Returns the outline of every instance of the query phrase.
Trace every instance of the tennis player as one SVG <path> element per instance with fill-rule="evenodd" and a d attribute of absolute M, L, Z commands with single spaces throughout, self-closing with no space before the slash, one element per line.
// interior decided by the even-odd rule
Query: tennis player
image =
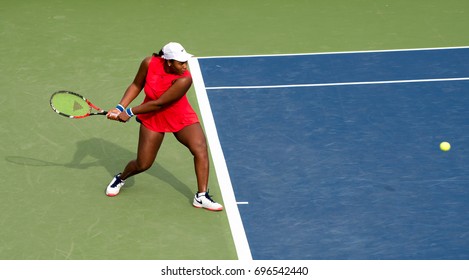
<path fill-rule="evenodd" d="M 129 161 L 124 170 L 114 177 L 106 189 L 106 196 L 117 196 L 124 185 L 127 178 L 145 171 L 152 166 L 166 133 L 173 133 L 178 141 L 187 147 L 194 157 L 194 164 L 198 187 L 193 200 L 193 207 L 202 208 L 214 211 L 221 211 L 224 207 L 213 200 L 208 192 L 209 160 L 205 135 L 200 124 L 198 117 L 188 101 L 186 94 L 192 84 L 191 75 L 187 68 L 187 62 L 192 55 L 186 52 L 182 45 L 172 42 L 165 45 L 158 54 L 148 57 L 143 60 L 133 81 L 126 90 L 121 100 L 117 106 L 109 111 L 107 115 L 108 119 L 124 122 L 135 116 L 140 125 L 137 159 Z M 143 88 L 146 97 L 140 106 L 128 107 L 134 99 L 138 96 Z"/>

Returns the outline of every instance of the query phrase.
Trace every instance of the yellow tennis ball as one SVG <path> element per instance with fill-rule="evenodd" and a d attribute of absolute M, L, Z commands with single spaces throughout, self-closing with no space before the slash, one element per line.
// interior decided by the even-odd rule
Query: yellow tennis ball
<path fill-rule="evenodd" d="M 440 144 L 440 148 L 442 151 L 446 151 L 445 152 L 450 150 L 451 148 L 451 147 L 450 143 L 446 142 L 441 142 Z"/>

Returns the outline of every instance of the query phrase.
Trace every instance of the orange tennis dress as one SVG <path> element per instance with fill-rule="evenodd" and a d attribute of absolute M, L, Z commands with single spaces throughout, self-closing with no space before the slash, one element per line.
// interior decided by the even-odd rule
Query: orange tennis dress
<path fill-rule="evenodd" d="M 167 106 L 160 110 L 153 112 L 138 115 L 138 121 L 142 123 L 148 129 L 158 132 L 177 132 L 189 125 L 199 122 L 198 116 L 193 109 L 188 100 L 185 93 L 180 99 Z M 164 71 L 164 58 L 153 56 L 150 62 L 145 82 L 144 91 L 146 96 L 142 104 L 157 99 L 172 86 L 175 80 L 191 75 L 189 71 L 185 71 L 183 75 L 170 74 Z"/>

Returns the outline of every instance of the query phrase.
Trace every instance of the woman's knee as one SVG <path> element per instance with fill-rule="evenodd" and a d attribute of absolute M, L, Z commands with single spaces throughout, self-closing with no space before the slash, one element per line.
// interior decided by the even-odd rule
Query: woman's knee
<path fill-rule="evenodd" d="M 136 167 L 138 171 L 139 172 L 143 172 L 147 170 L 152 166 L 153 162 L 148 162 L 142 161 L 137 159 L 136 162 Z"/>
<path fill-rule="evenodd" d="M 202 139 L 198 141 L 194 141 L 190 147 L 190 150 L 193 155 L 197 157 L 207 157 L 208 154 L 206 141 L 203 139 Z"/>

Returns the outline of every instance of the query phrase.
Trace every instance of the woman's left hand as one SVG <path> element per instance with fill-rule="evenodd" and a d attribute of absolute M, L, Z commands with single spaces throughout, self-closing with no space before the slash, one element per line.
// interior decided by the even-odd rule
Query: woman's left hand
<path fill-rule="evenodd" d="M 123 112 L 119 112 L 121 113 L 117 116 L 117 120 L 121 121 L 119 122 L 124 122 L 124 123 L 128 121 L 131 117 L 124 111 Z"/>

